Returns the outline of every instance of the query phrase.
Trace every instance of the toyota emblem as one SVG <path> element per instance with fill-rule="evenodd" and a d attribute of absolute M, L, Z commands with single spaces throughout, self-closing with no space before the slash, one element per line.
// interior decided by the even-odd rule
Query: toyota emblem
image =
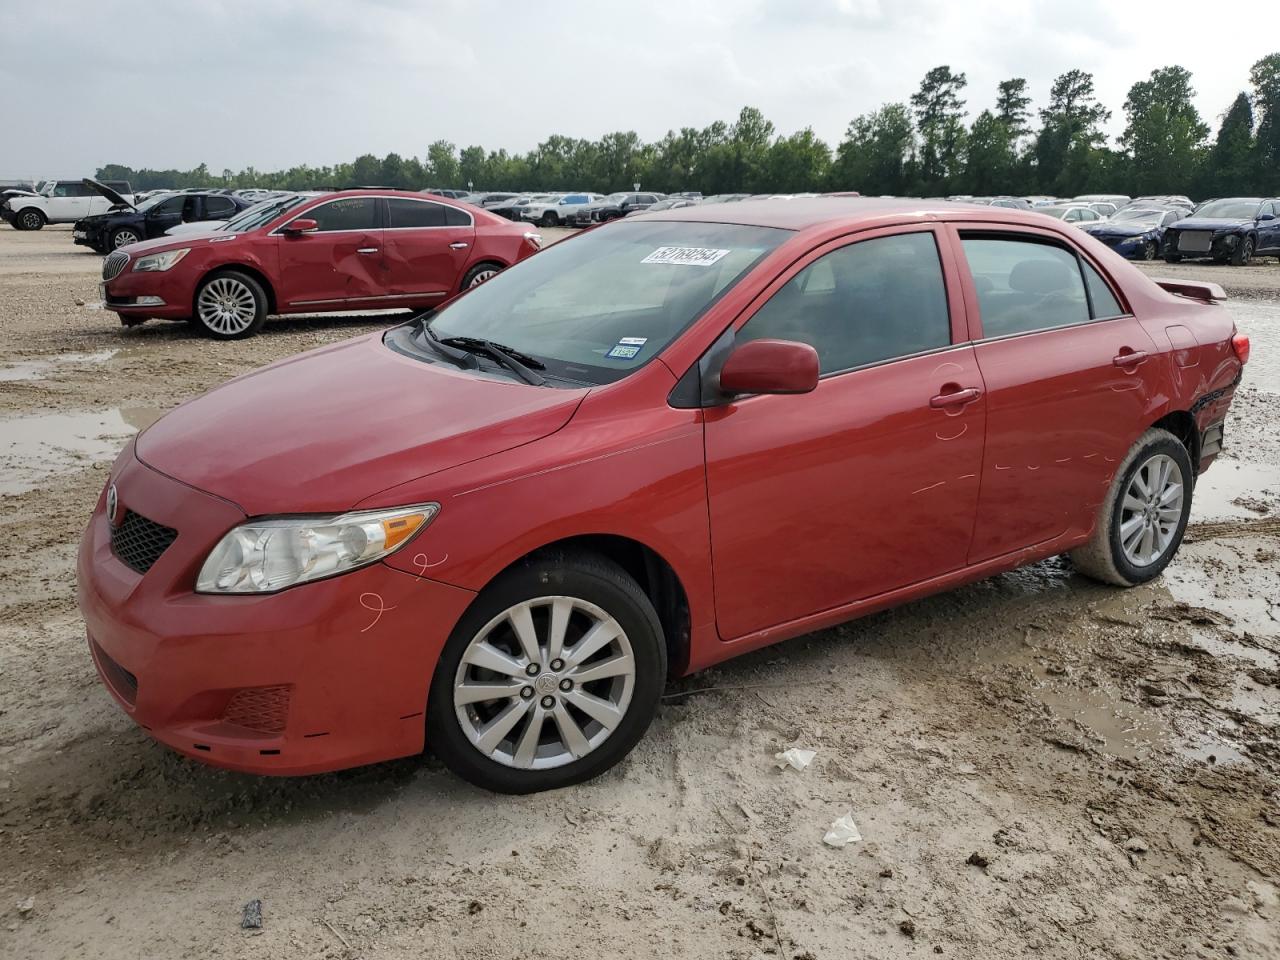
<path fill-rule="evenodd" d="M 113 526 L 117 525 L 118 496 L 116 487 L 113 482 L 108 488 L 106 502 L 106 515 L 109 523 Z"/>

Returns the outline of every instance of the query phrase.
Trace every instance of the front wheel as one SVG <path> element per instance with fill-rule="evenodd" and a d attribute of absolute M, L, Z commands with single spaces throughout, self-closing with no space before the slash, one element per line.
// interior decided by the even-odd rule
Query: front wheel
<path fill-rule="evenodd" d="M 111 239 L 111 245 L 112 249 L 118 249 L 124 246 L 139 242 L 141 238 L 137 232 L 131 228 L 120 228 L 113 233 Z"/>
<path fill-rule="evenodd" d="M 545 211 L 538 221 L 539 225 L 546 227 L 552 227 L 558 225 L 559 219 L 557 215 L 551 211 Z"/>
<path fill-rule="evenodd" d="M 1142 252 L 1142 259 L 1146 261 L 1153 261 L 1157 255 L 1157 246 L 1155 241 L 1148 241 L 1144 246 Z"/>
<path fill-rule="evenodd" d="M 45 224 L 45 218 L 39 211 L 33 208 L 29 208 L 20 212 L 13 222 L 18 229 L 22 230 L 39 231 Z"/>
<path fill-rule="evenodd" d="M 642 737 L 656 712 L 666 673 L 666 646 L 654 606 L 635 580 L 614 563 L 590 553 L 564 553 L 531 560 L 501 575 L 485 589 L 456 625 L 436 667 L 428 699 L 427 739 L 439 757 L 457 774 L 477 786 L 502 793 L 521 794 L 569 786 L 597 776 L 621 761 Z"/>
<path fill-rule="evenodd" d="M 1181 254 L 1165 253 L 1163 258 L 1166 263 L 1174 264 L 1179 263 L 1182 259 Z"/>
<path fill-rule="evenodd" d="M 1255 247 L 1255 240 L 1251 237 L 1246 237 L 1236 248 L 1231 257 L 1231 264 L 1238 266 L 1248 266 L 1252 258 Z"/>
<path fill-rule="evenodd" d="M 261 286 L 254 278 L 238 271 L 228 270 L 213 275 L 202 283 L 196 294 L 194 308 L 195 320 L 206 334 L 216 339 L 228 340 L 244 338 L 257 333 L 265 322 L 267 311 L 267 297 Z"/>
<path fill-rule="evenodd" d="M 1195 475 L 1187 449 L 1171 432 L 1152 427 L 1139 438 L 1117 470 L 1089 542 L 1069 554 L 1076 569 L 1097 580 L 1121 586 L 1133 586 L 1156 578 L 1168 564 L 1180 546 L 1190 512 Z"/>

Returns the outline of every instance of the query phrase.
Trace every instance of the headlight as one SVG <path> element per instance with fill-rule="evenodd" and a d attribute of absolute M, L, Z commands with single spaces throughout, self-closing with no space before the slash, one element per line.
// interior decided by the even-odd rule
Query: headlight
<path fill-rule="evenodd" d="M 191 248 L 180 248 L 182 249 L 171 250 L 139 258 L 134 264 L 133 270 L 139 272 L 161 272 L 169 270 L 181 260 L 189 252 Z"/>
<path fill-rule="evenodd" d="M 210 553 L 197 577 L 197 593 L 229 594 L 271 593 L 305 582 L 337 575 L 377 561 L 401 548 L 430 523 L 439 510 L 439 504 L 431 503 L 409 507 L 355 512 L 329 517 L 303 517 L 255 520 L 230 530 Z"/>

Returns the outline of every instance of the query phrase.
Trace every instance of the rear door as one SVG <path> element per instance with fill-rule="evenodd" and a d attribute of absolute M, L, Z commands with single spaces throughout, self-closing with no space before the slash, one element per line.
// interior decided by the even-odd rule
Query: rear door
<path fill-rule="evenodd" d="M 384 235 L 387 293 L 395 296 L 419 298 L 426 304 L 448 296 L 459 288 L 462 272 L 471 259 L 475 233 L 473 217 L 464 210 L 425 199 L 395 197 L 387 199 L 387 225 Z"/>
<path fill-rule="evenodd" d="M 1089 530 L 1115 470 L 1132 443 L 1150 424 L 1148 411 L 1155 405 L 1156 347 L 1099 270 L 1066 241 L 1046 231 L 990 229 L 960 225 L 956 232 L 969 270 L 964 278 L 977 360 L 987 389 L 985 454 L 970 563 L 977 563 L 1057 538 L 1070 531 Z"/>
<path fill-rule="evenodd" d="M 285 234 L 288 223 L 272 232 L 277 244 L 280 266 L 278 297 L 283 309 L 302 312 L 308 309 L 328 310 L 373 305 L 386 297 L 387 291 L 382 255 L 381 197 L 353 196 L 329 200 L 295 214 L 290 220 L 311 219 L 317 222 L 317 231 L 300 234 Z"/>
<path fill-rule="evenodd" d="M 810 395 L 748 397 L 705 411 L 706 476 L 715 570 L 715 608 L 721 638 L 735 638 L 955 570 L 965 564 L 977 504 L 985 419 L 982 381 L 967 334 L 958 284 L 937 228 L 888 229 L 830 243 L 799 261 L 768 289 L 737 332 L 737 340 L 772 338 L 809 342 L 819 353 L 822 380 Z"/>
<path fill-rule="evenodd" d="M 55 222 L 71 222 L 92 214 L 106 213 L 110 206 L 110 201 L 78 181 L 58 181 L 48 201 L 46 208 L 49 220 Z"/>
<path fill-rule="evenodd" d="M 224 221 L 234 216 L 237 211 L 236 203 L 227 196 L 216 195 L 201 198 L 201 204 L 197 215 L 201 221 Z"/>

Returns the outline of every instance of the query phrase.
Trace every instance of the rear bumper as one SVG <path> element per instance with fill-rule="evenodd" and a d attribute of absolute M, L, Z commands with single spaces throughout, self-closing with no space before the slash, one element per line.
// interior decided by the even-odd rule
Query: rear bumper
<path fill-rule="evenodd" d="M 413 754 L 422 750 L 427 691 L 436 660 L 452 628 L 475 594 L 376 564 L 345 575 L 265 596 L 219 597 L 194 594 L 191 587 L 204 556 L 223 531 L 243 520 L 243 514 L 229 503 L 162 476 L 139 462 L 128 448 L 112 472 L 121 506 L 178 530 L 177 538 L 146 573 L 138 573 L 115 556 L 102 496 L 83 535 L 78 560 L 78 599 L 87 627 L 90 651 L 105 686 L 123 710 L 155 739 L 181 753 L 215 766 L 253 773 L 291 775 L 324 772 Z"/>

